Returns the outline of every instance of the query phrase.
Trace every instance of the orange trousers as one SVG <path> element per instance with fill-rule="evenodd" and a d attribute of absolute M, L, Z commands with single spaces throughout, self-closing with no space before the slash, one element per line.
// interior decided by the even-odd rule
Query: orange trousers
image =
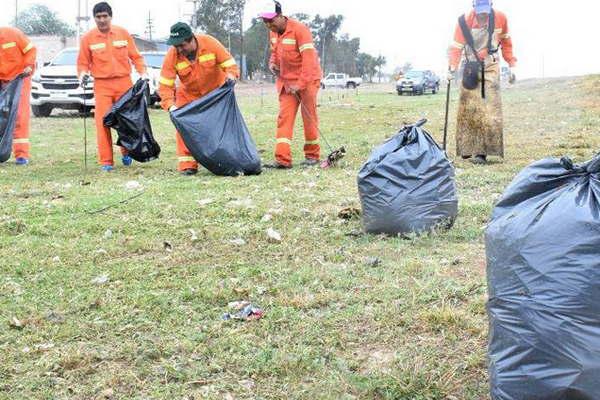
<path fill-rule="evenodd" d="M 98 152 L 98 160 L 100 165 L 114 165 L 113 154 L 113 145 L 111 132 L 110 128 L 105 127 L 103 121 L 104 117 L 123 94 L 124 94 L 133 86 L 132 81 L 130 76 L 106 79 L 94 79 L 95 115 L 96 133 Z M 126 155 L 127 151 L 121 147 L 121 154 Z"/>
<path fill-rule="evenodd" d="M 185 144 L 181 135 L 177 130 L 176 132 L 176 151 L 178 162 L 178 171 L 183 171 L 187 169 L 191 169 L 198 170 L 198 163 L 193 156 Z M 180 89 L 176 94 L 176 107 L 180 108 L 192 102 L 197 99 L 190 96 Z"/>
<path fill-rule="evenodd" d="M 31 83 L 31 76 L 24 79 L 18 107 L 18 113 L 13 136 L 13 153 L 15 158 L 30 158 L 30 143 L 29 139 L 31 110 L 30 105 Z M 0 82 L 0 88 L 4 85 L 9 82 Z"/>
<path fill-rule="evenodd" d="M 319 133 L 318 127 L 319 121 L 317 113 L 317 97 L 320 86 L 320 81 L 315 81 L 309 85 L 306 89 L 302 90 L 296 95 L 288 93 L 284 88 L 280 90 L 279 96 L 280 110 L 277 123 L 277 127 L 275 156 L 275 160 L 282 165 L 291 166 L 292 162 L 291 146 L 295 122 L 298 110 L 300 107 L 303 120 L 305 141 L 304 150 L 305 158 L 319 160 L 320 156 Z"/>

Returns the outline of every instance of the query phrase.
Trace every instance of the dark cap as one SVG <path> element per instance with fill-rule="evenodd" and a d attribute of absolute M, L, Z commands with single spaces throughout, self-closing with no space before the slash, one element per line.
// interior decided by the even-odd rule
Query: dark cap
<path fill-rule="evenodd" d="M 179 22 L 175 24 L 170 28 L 170 36 L 167 42 L 168 45 L 173 46 L 177 46 L 181 44 L 185 41 L 193 37 L 193 33 L 191 28 L 187 23 Z"/>

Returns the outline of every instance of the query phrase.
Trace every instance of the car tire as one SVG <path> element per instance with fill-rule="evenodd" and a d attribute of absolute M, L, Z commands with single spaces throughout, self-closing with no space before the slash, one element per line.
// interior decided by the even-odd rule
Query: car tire
<path fill-rule="evenodd" d="M 439 92 L 439 84 L 435 84 L 437 85 L 433 88 L 432 93 L 433 94 L 435 95 L 436 94 Z"/>
<path fill-rule="evenodd" d="M 322 82 L 320 85 L 322 90 L 323 89 L 324 90 L 326 88 L 324 84 Z"/>
<path fill-rule="evenodd" d="M 32 106 L 32 111 L 35 117 L 49 117 L 51 114 L 53 109 L 52 106 L 48 105 L 42 105 L 40 106 Z"/>
<path fill-rule="evenodd" d="M 354 89 L 356 88 L 356 84 L 353 82 L 348 82 L 346 86 L 347 89 Z"/>

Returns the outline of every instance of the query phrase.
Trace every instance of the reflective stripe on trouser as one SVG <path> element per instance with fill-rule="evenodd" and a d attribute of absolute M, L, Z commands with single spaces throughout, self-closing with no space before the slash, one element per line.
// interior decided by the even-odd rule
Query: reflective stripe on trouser
<path fill-rule="evenodd" d="M 178 171 L 183 171 L 187 169 L 198 169 L 198 164 L 190 152 L 182 138 L 180 133 L 176 131 L 176 151 L 178 163 Z M 175 105 L 180 108 L 192 102 L 198 98 L 190 95 L 182 88 L 177 90 L 176 94 Z"/>
<path fill-rule="evenodd" d="M 30 110 L 31 77 L 27 77 L 23 82 L 19 103 L 18 114 L 15 127 L 13 139 L 13 152 L 15 158 L 30 158 L 30 144 L 29 140 L 31 111 Z"/>
<path fill-rule="evenodd" d="M 275 150 L 275 158 L 278 163 L 285 165 L 291 165 L 292 161 L 291 148 L 291 143 L 293 136 L 293 131 L 298 109 L 301 105 L 295 95 L 287 93 L 283 89 L 279 95 L 280 109 L 277 124 L 277 142 Z M 317 104 L 317 95 L 320 88 L 318 81 L 312 83 L 305 89 L 298 93 L 303 104 L 301 108 L 301 112 L 303 120 L 305 141 L 304 150 L 306 159 L 320 159 L 320 151 L 318 125 Z"/>
<path fill-rule="evenodd" d="M 183 171 L 187 169 L 198 169 L 198 164 L 188 149 L 183 140 L 179 132 L 176 132 L 176 149 L 178 161 L 178 171 Z"/>
<path fill-rule="evenodd" d="M 132 82 L 130 76 L 125 77 L 105 79 L 98 79 L 94 81 L 95 113 L 96 134 L 98 153 L 98 160 L 100 165 L 114 165 L 113 154 L 113 142 L 110 128 L 106 128 L 103 123 L 104 116 L 108 113 L 121 96 L 132 87 Z M 121 154 L 126 155 L 127 151 L 121 147 Z"/>

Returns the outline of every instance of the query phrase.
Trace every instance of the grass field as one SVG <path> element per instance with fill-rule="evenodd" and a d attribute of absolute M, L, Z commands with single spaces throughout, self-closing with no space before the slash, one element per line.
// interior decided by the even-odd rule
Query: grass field
<path fill-rule="evenodd" d="M 331 143 L 346 146 L 350 154 L 340 168 L 326 171 L 297 168 L 291 171 L 268 171 L 259 177 L 216 178 L 205 171 L 189 179 L 176 174 L 173 129 L 166 114 L 156 109 L 151 112 L 155 133 L 164 150 L 159 161 L 103 174 L 94 164 L 86 175 L 82 166 L 83 121 L 74 115 L 32 120 L 33 163 L 27 168 L 17 168 L 12 162 L 0 166 L 0 399 L 359 399 L 487 399 L 486 348 L 487 333 L 484 229 L 494 203 L 515 174 L 530 162 L 548 156 L 572 155 L 576 161 L 585 161 L 600 148 L 600 76 L 522 82 L 504 92 L 507 159 L 480 168 L 456 159 L 461 214 L 450 232 L 410 240 L 362 235 L 360 219 L 340 220 L 337 212 L 346 207 L 359 207 L 356 184 L 356 173 L 372 148 L 396 132 L 402 124 L 429 117 L 428 131 L 441 140 L 445 96 L 397 97 L 391 87 L 364 88 L 356 92 L 324 91 L 321 100 L 322 129 Z M 271 159 L 277 105 L 273 90 L 239 87 L 239 103 L 265 160 Z M 248 322 L 222 321 L 229 302 L 247 299 L 265 309 L 264 319 Z M 270 227 L 281 233 L 282 243 L 270 243 L 266 233 Z M 141 196 L 100 213 L 89 213 L 137 194 Z M 301 158 L 302 134 L 297 135 L 293 149 L 298 162 Z M 126 182 L 136 180 L 142 188 L 127 189 Z"/>

